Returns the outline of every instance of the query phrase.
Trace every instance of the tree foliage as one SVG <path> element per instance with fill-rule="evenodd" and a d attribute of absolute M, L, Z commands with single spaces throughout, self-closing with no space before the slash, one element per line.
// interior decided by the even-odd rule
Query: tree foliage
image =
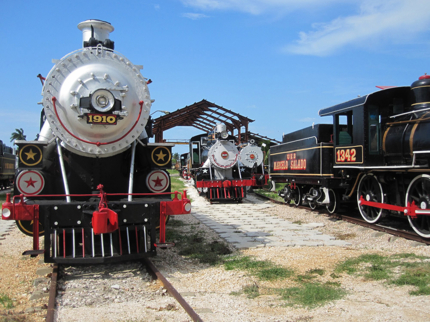
<path fill-rule="evenodd" d="M 16 140 L 26 140 L 26 135 L 24 135 L 24 131 L 21 127 L 20 129 L 15 129 L 15 131 L 11 134 L 10 141 L 11 142 L 15 141 Z"/>

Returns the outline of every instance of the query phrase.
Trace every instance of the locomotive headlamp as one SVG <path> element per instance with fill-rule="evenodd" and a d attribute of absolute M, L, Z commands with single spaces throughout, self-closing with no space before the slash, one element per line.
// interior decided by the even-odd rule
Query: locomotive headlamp
<path fill-rule="evenodd" d="M 223 139 L 227 139 L 228 137 L 228 133 L 226 131 L 222 131 L 224 132 L 221 132 L 221 138 Z"/>
<path fill-rule="evenodd" d="M 191 203 L 187 203 L 184 205 L 184 209 L 186 212 L 190 212 L 191 210 Z"/>
<path fill-rule="evenodd" d="M 10 209 L 6 208 L 3 208 L 2 211 L 2 215 L 5 219 L 6 218 L 10 217 L 11 213 Z"/>
<path fill-rule="evenodd" d="M 91 96 L 91 104 L 97 111 L 102 112 L 106 112 L 110 111 L 113 107 L 115 103 L 115 99 L 113 95 L 110 91 L 103 89 L 99 89 L 94 92 Z"/>

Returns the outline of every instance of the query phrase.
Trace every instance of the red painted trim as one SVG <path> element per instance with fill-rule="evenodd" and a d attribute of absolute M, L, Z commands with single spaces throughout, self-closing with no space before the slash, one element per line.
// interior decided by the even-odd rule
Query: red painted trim
<path fill-rule="evenodd" d="M 214 180 L 209 180 L 197 181 L 196 183 L 196 187 L 199 188 L 220 188 L 224 187 L 224 182 L 228 181 L 232 184 L 226 186 L 238 187 L 242 187 L 251 186 L 255 185 L 255 180 L 249 179 L 245 179 L 243 180 Z"/>
<path fill-rule="evenodd" d="M 142 101 L 139 102 L 140 108 L 139 114 L 137 119 L 133 126 L 125 135 L 118 139 L 113 141 L 104 143 L 87 141 L 80 138 L 71 133 L 65 126 L 61 120 L 58 114 L 56 106 L 56 101 L 57 101 L 56 97 L 52 97 L 53 107 L 54 105 L 54 110 L 58 120 L 63 128 L 68 132 L 71 136 L 80 141 L 88 144 L 92 144 L 97 146 L 111 144 L 117 142 L 121 140 L 129 134 L 136 126 L 136 125 L 139 121 L 140 117 L 142 113 L 143 105 L 144 102 Z"/>
<path fill-rule="evenodd" d="M 74 197 L 100 197 L 100 195 L 98 194 L 56 194 L 34 195 L 30 195 L 23 194 L 14 196 L 15 197 L 36 198 L 39 198 L 44 197 L 42 198 L 57 197 L 69 197 L 67 196 Z M 130 196 L 128 195 L 135 196 L 150 196 L 171 195 L 175 194 L 175 199 L 181 193 L 177 191 L 173 192 L 153 193 L 106 193 L 106 196 Z"/>
<path fill-rule="evenodd" d="M 400 212 L 407 216 L 409 216 L 414 219 L 417 218 L 416 210 L 421 210 L 417 205 L 416 206 L 414 201 L 413 200 L 411 204 L 409 201 L 406 207 L 393 205 L 389 204 L 367 201 L 362 197 L 364 196 L 360 196 L 359 205 L 364 206 L 368 206 L 383 209 Z M 429 216 L 430 214 L 427 214 L 423 213 L 418 215 L 425 215 Z"/>

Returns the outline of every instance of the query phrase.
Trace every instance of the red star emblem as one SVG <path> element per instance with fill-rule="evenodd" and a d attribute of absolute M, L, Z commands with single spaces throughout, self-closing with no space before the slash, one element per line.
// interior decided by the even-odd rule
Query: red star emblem
<path fill-rule="evenodd" d="M 157 175 L 157 179 L 155 180 L 151 180 L 155 183 L 154 187 L 161 186 L 163 185 L 161 184 L 163 180 L 164 179 L 160 179 Z"/>
<path fill-rule="evenodd" d="M 31 177 L 30 178 L 28 181 L 24 181 L 27 183 L 27 188 L 31 186 L 34 188 L 35 188 L 35 185 L 34 184 L 38 181 L 33 181 Z"/>

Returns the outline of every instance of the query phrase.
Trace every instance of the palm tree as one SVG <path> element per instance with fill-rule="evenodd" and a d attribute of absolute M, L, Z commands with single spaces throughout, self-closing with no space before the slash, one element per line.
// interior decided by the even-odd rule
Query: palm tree
<path fill-rule="evenodd" d="M 15 129 L 15 133 L 14 131 L 11 135 L 10 142 L 17 140 L 26 140 L 26 135 L 24 135 L 24 131 L 21 127 L 20 129 Z"/>

